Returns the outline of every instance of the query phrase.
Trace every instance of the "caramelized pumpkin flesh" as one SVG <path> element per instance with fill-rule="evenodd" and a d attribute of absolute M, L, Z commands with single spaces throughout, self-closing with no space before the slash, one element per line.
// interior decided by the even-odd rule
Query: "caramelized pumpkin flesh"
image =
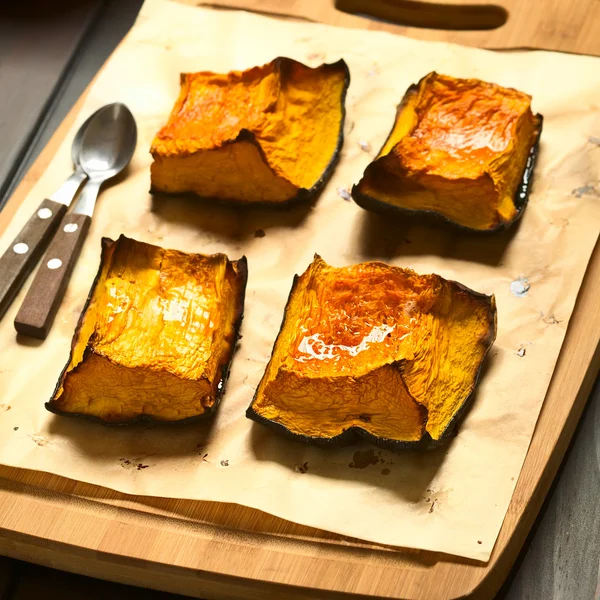
<path fill-rule="evenodd" d="M 344 62 L 312 68 L 287 58 L 279 58 L 264 66 L 225 74 L 205 72 L 181 75 L 181 92 L 167 124 L 156 135 L 151 150 L 154 160 L 151 168 L 152 190 L 170 193 L 190 192 L 203 197 L 246 203 L 282 203 L 316 192 L 324 182 L 335 162 L 341 145 L 344 116 L 344 99 L 349 80 L 348 69 Z"/>
<path fill-rule="evenodd" d="M 284 320 L 269 363 L 248 412 L 249 417 L 298 438 L 318 443 L 340 441 L 358 434 L 384 446 L 409 445 L 426 440 L 436 442 L 443 438 L 474 389 L 481 364 L 495 337 L 495 307 L 493 299 L 435 275 L 421 276 L 410 270 L 379 263 L 366 263 L 344 268 L 332 268 L 317 256 L 307 271 L 295 281 L 285 312 Z"/>
<path fill-rule="evenodd" d="M 69 362 L 47 407 L 54 412 L 82 415 L 110 423 L 124 423 L 143 417 L 164 421 L 178 421 L 212 412 L 216 406 L 233 352 L 242 310 L 247 271 L 245 260 L 231 262 L 222 254 L 207 256 L 164 249 L 120 236 L 118 241 L 103 240 L 102 265 L 75 335 Z"/>
<path fill-rule="evenodd" d="M 458 79 L 431 73 L 408 91 L 398 109 L 394 127 L 378 156 L 367 168 L 362 179 L 353 191 L 354 198 L 362 206 L 369 209 L 388 208 L 432 212 L 464 227 L 479 230 L 491 230 L 505 227 L 518 217 L 525 201 L 519 196 L 528 160 L 539 136 L 542 118 L 533 114 L 530 107 L 531 98 L 522 92 L 474 79 Z"/>

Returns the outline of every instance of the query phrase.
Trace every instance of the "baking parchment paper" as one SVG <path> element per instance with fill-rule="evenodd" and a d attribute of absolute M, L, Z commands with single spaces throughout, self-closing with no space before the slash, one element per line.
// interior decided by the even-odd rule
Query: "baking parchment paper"
<path fill-rule="evenodd" d="M 139 126 L 138 148 L 126 176 L 102 191 L 90 232 L 53 329 L 44 343 L 16 336 L 12 323 L 25 291 L 0 323 L 0 464 L 39 470 L 133 494 L 229 502 L 250 506 L 291 521 L 374 542 L 449 553 L 483 561 L 488 560 L 517 481 L 587 265 L 599 233 L 600 121 L 600 59 L 546 52 L 495 53 L 439 43 L 422 42 L 385 33 L 278 20 L 240 12 L 203 9 L 160 0 L 147 0 L 136 24 L 94 84 L 72 130 L 0 239 L 2 253 L 42 198 L 52 192 L 71 171 L 70 144 L 76 129 L 93 110 L 108 102 L 123 101 L 132 109 Z M 394 454 L 363 445 L 325 451 L 286 440 L 245 418 L 244 414 L 269 357 L 294 275 L 305 270 L 316 252 L 335 267 L 375 259 L 456 280 L 480 292 L 497 296 L 498 337 L 484 369 L 474 404 L 453 441 L 435 452 Z M 243 334 L 220 410 L 212 423 L 116 428 L 52 415 L 44 409 L 68 355 L 71 337 L 100 260 L 100 237 L 121 235 L 191 252 L 226 252 L 231 259 L 248 256 L 249 274 Z M 150 140 L 167 117 L 178 94 L 180 71 L 243 69 L 268 62 L 281 54 L 314 66 L 344 58 L 352 71 L 341 161 L 317 202 L 285 211 L 231 209 L 187 199 L 149 196 Z M 533 193 L 521 222 L 505 233 L 478 235 L 412 221 L 395 221 L 365 212 L 345 197 L 384 141 L 392 125 L 396 106 L 408 86 L 432 70 L 459 77 L 477 77 L 525 91 L 533 96 L 533 108 L 545 118 Z"/>

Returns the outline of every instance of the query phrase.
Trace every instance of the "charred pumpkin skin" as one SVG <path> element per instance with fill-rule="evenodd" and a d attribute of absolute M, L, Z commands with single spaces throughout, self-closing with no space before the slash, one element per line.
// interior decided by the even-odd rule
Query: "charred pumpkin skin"
<path fill-rule="evenodd" d="M 476 80 L 458 80 L 432 73 L 417 83 L 409 87 L 397 109 L 396 119 L 393 127 L 377 157 L 367 168 L 360 182 L 353 186 L 351 194 L 355 202 L 364 209 L 386 215 L 407 217 L 411 218 L 420 217 L 447 224 L 463 230 L 487 233 L 505 230 L 521 218 L 527 203 L 532 184 L 535 165 L 539 151 L 539 143 L 543 122 L 542 114 L 532 115 L 533 131 L 528 144 L 529 149 L 518 181 L 513 182 L 515 190 L 512 196 L 513 215 L 505 220 L 498 215 L 494 223 L 489 223 L 484 228 L 473 223 L 459 222 L 448 215 L 432 209 L 402 206 L 388 201 L 367 190 L 369 180 L 374 181 L 383 177 L 389 180 L 388 187 L 394 186 L 393 179 L 382 165 L 382 160 L 388 161 L 394 145 L 392 141 L 396 133 L 396 129 L 419 102 L 418 96 L 431 81 L 437 79 L 455 82 L 486 86 L 498 94 L 509 93 L 526 97 L 525 94 Z M 405 194 L 429 192 L 426 182 L 422 185 L 416 182 L 415 174 L 409 171 L 407 177 L 396 179 L 398 185 L 405 185 L 407 190 L 398 191 L 398 198 Z M 405 135 L 411 136 L 411 127 L 405 126 L 408 131 Z M 412 131 L 417 126 L 413 122 Z M 425 157 L 430 152 L 422 152 Z"/>
<path fill-rule="evenodd" d="M 265 382 L 269 376 L 269 369 L 277 354 L 293 354 L 294 350 L 284 340 L 291 330 L 302 326 L 293 307 L 295 301 L 299 296 L 300 281 L 318 264 L 341 274 L 346 269 L 332 269 L 316 255 L 315 260 L 306 272 L 300 277 L 296 275 L 288 299 L 279 333 L 275 342 L 270 362 L 257 389 L 252 402 L 245 413 L 248 418 L 270 429 L 276 433 L 295 441 L 313 444 L 322 447 L 338 447 L 350 444 L 358 440 L 363 439 L 379 447 L 392 451 L 401 451 L 407 449 L 425 450 L 434 448 L 444 444 L 453 434 L 472 401 L 485 358 L 495 339 L 497 326 L 495 302 L 494 297 L 475 292 L 457 282 L 445 280 L 438 276 L 431 276 L 452 289 L 452 294 L 463 295 L 481 310 L 485 321 L 485 329 L 481 331 L 476 343 L 482 350 L 480 359 L 468 385 L 464 390 L 464 398 L 444 427 L 441 435 L 432 437 L 424 427 L 420 440 L 401 440 L 375 434 L 365 425 L 354 424 L 337 435 L 332 436 L 318 435 L 310 435 L 293 431 L 284 424 L 264 415 L 260 402 L 266 388 Z M 367 268 L 371 267 L 393 269 L 417 276 L 414 272 L 389 266 L 382 263 L 366 263 L 357 266 Z M 389 364 L 401 373 L 407 363 L 403 359 Z M 343 273 L 336 277 L 343 280 Z M 329 298 L 325 302 L 333 301 Z"/>
<path fill-rule="evenodd" d="M 279 208 L 285 208 L 308 201 L 318 195 L 331 176 L 338 162 L 344 138 L 343 134 L 345 118 L 345 100 L 350 80 L 349 70 L 344 60 L 340 60 L 335 63 L 325 64 L 312 69 L 292 59 L 280 57 L 268 64 L 241 72 L 231 72 L 227 77 L 250 77 L 262 70 L 270 68 L 283 80 L 292 77 L 293 70 L 300 69 L 321 73 L 324 78 L 338 76 L 342 76 L 342 84 L 339 99 L 339 128 L 335 145 L 329 160 L 318 177 L 310 187 L 296 186 L 293 194 L 278 198 L 256 198 L 244 200 L 231 195 L 209 194 L 191 190 L 173 190 L 157 183 L 158 162 L 166 155 L 175 154 L 160 138 L 162 131 L 176 119 L 176 114 L 183 101 L 181 97 L 176 104 L 168 124 L 158 133 L 153 142 L 151 150 L 154 160 L 151 169 L 151 194 L 166 194 L 174 196 L 192 197 L 208 203 L 218 203 L 223 205 Z M 261 160 L 257 167 L 269 171 L 273 177 L 285 180 L 285 184 L 294 187 L 294 183 L 279 176 L 271 165 L 266 151 L 256 133 L 247 127 L 241 127 L 235 138 L 220 141 L 214 148 L 206 150 L 221 150 L 228 147 L 233 148 L 241 143 L 251 145 Z M 192 154 L 184 140 L 176 144 L 182 147 L 181 155 Z M 318 128 L 318 124 L 307 122 L 307 127 Z M 186 78 L 195 76 L 182 74 L 182 87 Z M 299 147 L 298 156 L 305 150 Z M 211 75 L 204 73 L 200 73 L 196 75 Z"/>
<path fill-rule="evenodd" d="M 73 338 L 69 358 L 62 371 L 50 401 L 45 404 L 46 409 L 57 415 L 81 418 L 101 423 L 108 426 L 123 426 L 138 422 L 151 422 L 177 424 L 211 417 L 217 409 L 224 391 L 235 349 L 243 316 L 244 300 L 248 272 L 246 257 L 227 263 L 227 268 L 231 270 L 231 283 L 235 293 L 230 329 L 224 338 L 228 349 L 219 356 L 217 371 L 217 375 L 211 385 L 211 391 L 213 395 L 213 402 L 207 406 L 203 405 L 203 413 L 180 419 L 169 420 L 157 418 L 147 414 L 139 414 L 132 418 L 124 419 L 104 418 L 91 414 L 66 410 L 64 405 L 60 402 L 60 396 L 71 368 L 87 313 L 94 298 L 94 292 L 103 279 L 103 272 L 110 253 L 118 243 L 131 243 L 160 250 L 160 248 L 132 240 L 121 235 L 116 242 L 108 238 L 102 238 L 102 249 L 100 265 L 80 316 Z M 84 350 L 79 365 L 95 354 L 88 343 Z M 220 255 L 206 256 L 209 260 Z M 132 389 L 132 397 L 137 391 Z"/>

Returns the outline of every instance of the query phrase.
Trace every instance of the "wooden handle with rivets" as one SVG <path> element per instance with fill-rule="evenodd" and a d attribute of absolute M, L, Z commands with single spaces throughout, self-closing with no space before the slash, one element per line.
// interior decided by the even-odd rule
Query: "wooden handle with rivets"
<path fill-rule="evenodd" d="M 45 339 L 51 327 L 65 292 L 70 277 L 80 252 L 92 219 L 88 215 L 74 214 L 67 214 L 63 219 L 42 260 L 37 273 L 15 319 L 15 327 L 18 333 L 40 339 Z"/>
<path fill-rule="evenodd" d="M 64 204 L 46 199 L 40 205 L 7 249 L 0 259 L 0 319 L 2 317 L 12 302 L 27 277 L 33 270 L 41 254 L 56 230 L 67 209 Z"/>

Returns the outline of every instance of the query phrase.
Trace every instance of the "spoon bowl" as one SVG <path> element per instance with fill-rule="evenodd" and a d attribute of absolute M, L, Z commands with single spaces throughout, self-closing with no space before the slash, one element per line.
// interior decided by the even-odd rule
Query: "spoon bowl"
<path fill-rule="evenodd" d="M 83 133 L 79 158 L 79 164 L 90 179 L 106 181 L 120 173 L 129 163 L 136 147 L 137 139 L 137 128 L 133 115 L 125 105 L 120 103 L 115 103 L 106 106 L 99 110 L 94 120 L 88 125 Z"/>
<path fill-rule="evenodd" d="M 135 120 L 132 114 L 124 104 L 114 103 L 104 107 L 96 113 L 96 117 L 89 125 L 84 132 L 82 140 L 82 147 L 79 158 L 81 167 L 89 179 L 82 192 L 73 210 L 73 214 L 82 214 L 91 217 L 93 213 L 98 193 L 102 184 L 124 170 L 130 161 L 135 149 L 137 141 L 137 129 Z"/>
<path fill-rule="evenodd" d="M 82 147 L 82 142 L 84 134 L 89 125 L 93 120 L 96 116 L 96 112 L 87 118 L 85 122 L 81 125 L 76 134 L 73 140 L 71 148 L 71 155 L 73 164 L 78 170 L 80 167 L 80 155 Z"/>

